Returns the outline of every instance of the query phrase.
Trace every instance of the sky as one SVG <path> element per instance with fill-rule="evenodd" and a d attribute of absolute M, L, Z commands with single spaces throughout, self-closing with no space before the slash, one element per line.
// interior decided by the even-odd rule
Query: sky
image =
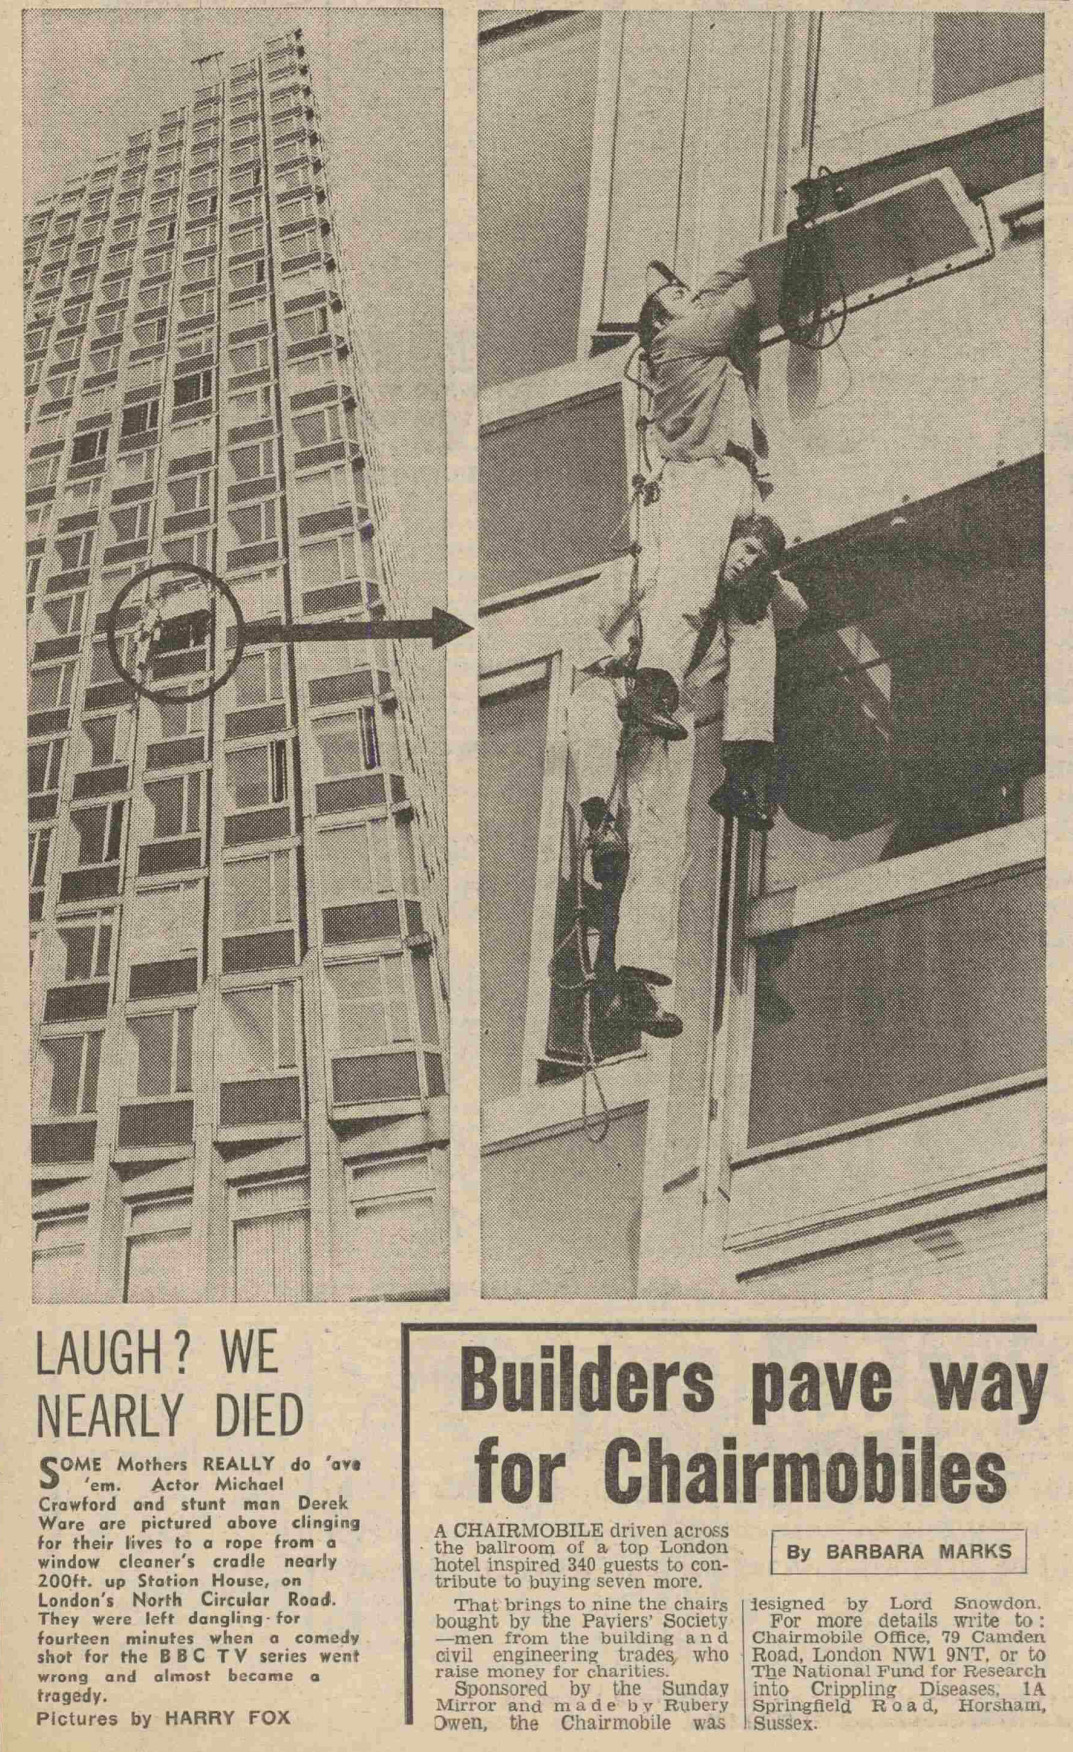
<path fill-rule="evenodd" d="M 443 600 L 445 578 L 443 328 L 443 151 L 441 17 L 438 9 L 388 10 L 341 7 L 237 8 L 186 6 L 162 9 L 24 10 L 24 195 L 27 208 L 105 154 L 125 148 L 127 134 L 152 123 L 162 111 L 189 104 L 196 86 L 206 81 L 190 61 L 220 49 L 223 67 L 254 52 L 264 40 L 301 26 L 322 120 L 337 225 L 375 368 L 384 439 L 393 465 L 403 521 L 415 562 L 416 602 Z"/>

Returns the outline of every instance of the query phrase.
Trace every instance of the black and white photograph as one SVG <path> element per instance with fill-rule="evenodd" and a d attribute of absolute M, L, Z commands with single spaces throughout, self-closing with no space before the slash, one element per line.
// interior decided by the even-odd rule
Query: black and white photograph
<path fill-rule="evenodd" d="M 484 11 L 479 48 L 480 790 L 482 1016 L 482 1294 L 488 1298 L 1037 1299 L 1046 1295 L 1043 344 L 1044 16 L 1040 11 Z"/>
<path fill-rule="evenodd" d="M 446 614 L 442 15 L 436 10 L 198 9 L 27 10 L 24 21 L 25 368 L 34 1300 L 41 1303 L 441 1301 L 448 1293 L 447 923 L 444 646 L 461 628 Z"/>

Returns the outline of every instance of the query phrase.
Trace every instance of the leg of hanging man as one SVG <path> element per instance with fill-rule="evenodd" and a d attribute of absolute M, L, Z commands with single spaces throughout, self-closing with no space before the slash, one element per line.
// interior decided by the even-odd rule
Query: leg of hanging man
<path fill-rule="evenodd" d="M 655 552 L 641 557 L 644 577 L 642 666 L 666 670 L 680 688 L 697 639 L 696 617 L 702 615 L 715 596 L 735 516 L 752 508 L 752 486 L 747 468 L 735 458 L 723 456 L 686 463 L 668 462 L 663 472 L 657 509 Z"/>
<path fill-rule="evenodd" d="M 772 742 L 774 737 L 774 712 L 776 661 L 776 639 L 772 615 L 769 609 L 764 618 L 757 623 L 745 623 L 733 616 L 727 618 L 725 633 L 729 664 L 725 688 L 723 742 Z"/>
<path fill-rule="evenodd" d="M 686 740 L 671 743 L 642 735 L 632 738 L 627 751 L 626 792 L 630 862 L 619 914 L 616 957 L 619 967 L 632 967 L 674 980 L 676 957 L 680 883 L 687 847 L 687 823 L 694 748 L 692 713 L 681 714 L 691 734 Z"/>
<path fill-rule="evenodd" d="M 613 788 L 620 735 L 622 727 L 617 708 L 617 698 L 613 684 L 599 677 L 591 677 L 582 680 L 569 698 L 566 715 L 567 742 L 576 780 L 579 803 L 598 796 L 606 803 Z"/>

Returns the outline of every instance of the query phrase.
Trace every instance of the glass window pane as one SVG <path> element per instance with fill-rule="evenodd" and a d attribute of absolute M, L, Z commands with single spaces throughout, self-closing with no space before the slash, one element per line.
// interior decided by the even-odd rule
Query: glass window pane
<path fill-rule="evenodd" d="M 171 1060 L 173 1016 L 171 1012 L 161 1015 L 128 1017 L 128 1026 L 135 1042 L 136 1060 L 135 1093 L 139 1098 L 165 1096 L 172 1092 L 172 1073 Z"/>
<path fill-rule="evenodd" d="M 51 1066 L 51 1087 L 48 1111 L 51 1115 L 59 1117 L 76 1115 L 79 1111 L 79 1091 L 83 1046 L 83 1036 L 77 1035 L 41 1041 L 41 1047 Z"/>
<path fill-rule="evenodd" d="M 225 772 L 228 798 L 232 808 L 240 809 L 267 806 L 271 801 L 268 750 L 262 746 L 228 752 L 225 757 Z"/>
<path fill-rule="evenodd" d="M 411 961 L 417 1001 L 421 1038 L 426 1045 L 438 1045 L 439 1039 L 431 979 L 430 958 L 426 955 L 415 954 Z"/>
<path fill-rule="evenodd" d="M 510 380 L 569 362 L 577 353 L 600 36 L 599 12 L 557 20 L 486 44 L 481 56 L 479 173 L 480 198 L 479 302 L 481 315 L 479 354 L 481 386 Z"/>
<path fill-rule="evenodd" d="M 323 778 L 328 779 L 363 772 L 365 768 L 362 737 L 357 716 L 353 712 L 315 721 L 313 729 L 320 750 Z"/>
<path fill-rule="evenodd" d="M 278 1069 L 293 1069 L 297 1065 L 294 1008 L 295 985 L 289 982 L 276 988 L 278 1023 Z"/>
<path fill-rule="evenodd" d="M 335 998 L 338 1023 L 338 1051 L 343 1052 L 371 1051 L 388 1044 L 385 1028 L 384 1010 L 379 965 L 375 960 L 326 969 L 327 982 Z"/>
<path fill-rule="evenodd" d="M 223 998 L 223 1009 L 228 1031 L 222 1058 L 230 1074 L 246 1071 L 270 1072 L 275 1069 L 273 1022 L 273 992 L 271 987 L 248 991 L 228 991 Z"/>
<path fill-rule="evenodd" d="M 224 865 L 224 931 L 238 933 L 268 928 L 272 923 L 270 896 L 271 863 L 268 857 Z"/>
<path fill-rule="evenodd" d="M 364 827 L 356 827 L 323 833 L 319 841 L 322 896 L 325 905 L 346 905 L 356 897 L 374 892 L 368 845 Z"/>
<path fill-rule="evenodd" d="M 157 839 L 178 836 L 183 832 L 183 780 L 177 779 L 145 786 L 146 795 L 154 814 L 153 837 Z"/>

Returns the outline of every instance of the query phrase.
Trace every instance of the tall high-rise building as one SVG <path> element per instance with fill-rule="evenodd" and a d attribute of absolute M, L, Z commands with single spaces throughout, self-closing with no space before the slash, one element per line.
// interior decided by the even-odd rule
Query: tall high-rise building
<path fill-rule="evenodd" d="M 481 971 L 483 972 L 483 1290 L 490 1296 L 981 1297 L 1043 1294 L 1045 1217 L 1042 259 L 1043 15 L 1027 12 L 701 10 L 482 13 L 479 212 L 481 479 Z M 722 681 L 698 701 L 674 989 L 679 1039 L 623 1041 L 599 1072 L 607 1119 L 582 1075 L 582 1000 L 568 945 L 575 924 L 578 791 L 566 746 L 585 586 L 630 542 L 628 506 L 639 459 L 637 365 L 624 370 L 653 257 L 693 286 L 744 253 L 756 286 L 762 324 L 761 395 L 775 494 L 766 505 L 786 530 L 785 572 L 807 596 L 812 617 L 782 646 L 777 694 L 781 810 L 768 836 L 728 829 L 708 807 L 721 778 Z M 816 287 L 817 234 L 839 272 L 819 349 L 788 343 L 779 326 L 787 231 L 801 210 L 829 229 L 798 235 L 796 300 Z"/>
<path fill-rule="evenodd" d="M 56 1302 L 288 1301 L 442 1297 L 447 1291 L 446 863 L 440 660 L 425 644 L 362 640 L 252 643 L 221 690 L 190 700 L 139 698 L 113 666 L 106 635 L 111 604 L 150 562 L 191 562 L 224 577 L 248 622 L 422 615 L 377 434 L 368 359 L 342 259 L 316 96 L 299 28 L 228 68 L 209 58 L 193 97 L 33 207 L 25 233 L 30 873 L 34 1071 L 32 1153 L 35 1299 Z M 171 695 L 203 693 L 209 648 L 196 638 L 155 664 Z M 128 595 L 116 631 L 121 642 L 140 613 Z"/>

